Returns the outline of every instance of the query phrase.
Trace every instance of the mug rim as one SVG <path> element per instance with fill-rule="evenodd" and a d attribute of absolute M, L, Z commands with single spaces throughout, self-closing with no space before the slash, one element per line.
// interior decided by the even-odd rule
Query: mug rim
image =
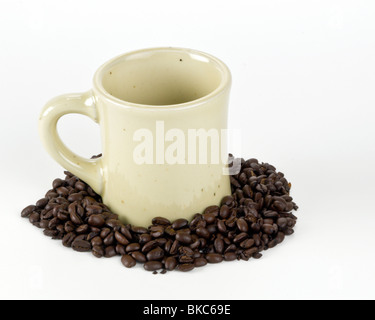
<path fill-rule="evenodd" d="M 94 91 L 117 105 L 122 107 L 137 108 L 157 110 L 174 109 L 182 109 L 194 107 L 206 103 L 210 100 L 220 95 L 230 88 L 232 79 L 231 73 L 228 67 L 224 62 L 210 54 L 197 50 L 185 48 L 173 47 L 157 47 L 153 48 L 149 48 L 132 51 L 117 56 L 109 60 L 99 67 L 99 69 L 94 73 L 93 84 Z M 129 56 L 145 52 L 159 52 L 161 51 L 167 51 L 180 52 L 202 56 L 215 64 L 219 69 L 221 73 L 221 78 L 220 83 L 216 88 L 206 95 L 197 99 L 182 103 L 166 105 L 151 105 L 131 102 L 117 98 L 109 93 L 103 86 L 103 77 L 110 67 L 117 63 L 122 59 Z"/>

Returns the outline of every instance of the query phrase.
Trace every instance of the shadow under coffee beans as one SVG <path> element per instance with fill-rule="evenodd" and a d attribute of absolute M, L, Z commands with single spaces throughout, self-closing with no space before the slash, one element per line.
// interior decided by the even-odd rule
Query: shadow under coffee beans
<path fill-rule="evenodd" d="M 46 236 L 62 240 L 63 245 L 79 252 L 91 252 L 96 258 L 120 256 L 122 264 L 129 269 L 139 263 L 143 264 L 145 270 L 164 273 L 168 271 L 177 270 L 186 272 L 211 263 L 219 263 L 223 261 L 258 259 L 262 257 L 262 251 L 273 248 L 285 240 L 285 236 L 292 235 L 298 218 L 291 211 L 299 209 L 290 195 L 291 184 L 285 178 L 283 173 L 277 172 L 275 167 L 266 163 L 259 163 L 257 159 L 241 160 L 241 169 L 240 173 L 230 177 L 231 181 L 232 194 L 223 198 L 220 206 L 211 206 L 205 209 L 203 214 L 195 214 L 192 220 L 180 219 L 172 221 L 162 217 L 155 217 L 148 228 L 134 226 L 122 223 L 116 214 L 112 213 L 102 201 L 101 197 L 94 192 L 91 187 L 69 172 L 65 172 L 65 179 L 54 179 L 52 187 L 43 198 L 23 210 L 21 216 L 28 219 L 33 225 L 43 229 Z"/>

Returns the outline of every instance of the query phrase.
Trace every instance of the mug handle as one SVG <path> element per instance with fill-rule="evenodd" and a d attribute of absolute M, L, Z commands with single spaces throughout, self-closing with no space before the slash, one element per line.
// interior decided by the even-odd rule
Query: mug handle
<path fill-rule="evenodd" d="M 39 131 L 40 137 L 48 153 L 61 165 L 66 169 L 87 183 L 96 193 L 101 194 L 103 190 L 103 170 L 101 158 L 93 159 L 87 159 L 80 156 L 71 151 L 62 141 L 57 132 L 57 125 L 58 121 L 62 116 L 72 113 L 86 115 L 97 123 L 99 122 L 95 100 L 91 90 L 85 93 L 69 94 L 59 96 L 53 99 L 46 104 L 41 113 L 39 120 Z"/>

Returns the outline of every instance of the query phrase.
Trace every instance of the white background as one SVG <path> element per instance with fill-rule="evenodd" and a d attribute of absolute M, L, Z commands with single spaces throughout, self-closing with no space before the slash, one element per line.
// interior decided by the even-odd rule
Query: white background
<path fill-rule="evenodd" d="M 358 0 L 274 1 L 222 0 L 158 1 L 82 1 L 0 0 L 0 148 L 1 152 L 0 273 L 0 299 L 300 299 L 375 299 L 375 199 L 375 138 L 375 2 Z M 119 258 L 97 259 L 90 254 L 81 254 L 62 246 L 60 241 L 52 241 L 20 216 L 20 210 L 44 196 L 54 178 L 63 176 L 63 169 L 50 158 L 42 147 L 37 133 L 37 121 L 41 108 L 50 98 L 63 93 L 84 91 L 90 89 L 93 74 L 102 63 L 119 54 L 143 48 L 161 46 L 189 47 L 210 53 L 225 61 L 233 73 L 233 86 L 230 105 L 230 128 L 240 128 L 243 135 L 242 157 L 254 157 L 275 165 L 293 184 L 292 195 L 300 207 L 296 233 L 275 249 L 266 252 L 262 260 L 211 265 L 188 273 L 171 272 L 165 275 L 152 275 L 139 267 L 129 270 L 122 266 Z M 99 129 L 92 121 L 83 117 L 66 116 L 61 122 L 60 129 L 64 142 L 85 157 L 100 152 Z"/>

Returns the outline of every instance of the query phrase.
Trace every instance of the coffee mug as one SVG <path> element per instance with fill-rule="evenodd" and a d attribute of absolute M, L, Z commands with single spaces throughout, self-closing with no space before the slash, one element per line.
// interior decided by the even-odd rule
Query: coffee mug
<path fill-rule="evenodd" d="M 206 207 L 219 204 L 222 198 L 231 193 L 230 181 L 223 155 L 227 156 L 226 139 L 228 104 L 231 82 L 230 72 L 224 63 L 211 55 L 194 50 L 178 48 L 153 48 L 128 53 L 112 59 L 99 68 L 94 77 L 92 90 L 84 93 L 62 95 L 48 102 L 42 111 L 39 121 L 39 132 L 45 148 L 58 163 L 91 186 L 95 192 L 101 195 L 104 203 L 125 222 L 139 226 L 148 226 L 153 217 L 160 216 L 173 220 L 180 218 L 191 219 L 195 213 L 201 213 Z M 57 122 L 62 116 L 73 113 L 87 115 L 100 125 L 102 145 L 102 157 L 94 159 L 86 159 L 72 152 L 62 141 L 57 132 Z"/>

